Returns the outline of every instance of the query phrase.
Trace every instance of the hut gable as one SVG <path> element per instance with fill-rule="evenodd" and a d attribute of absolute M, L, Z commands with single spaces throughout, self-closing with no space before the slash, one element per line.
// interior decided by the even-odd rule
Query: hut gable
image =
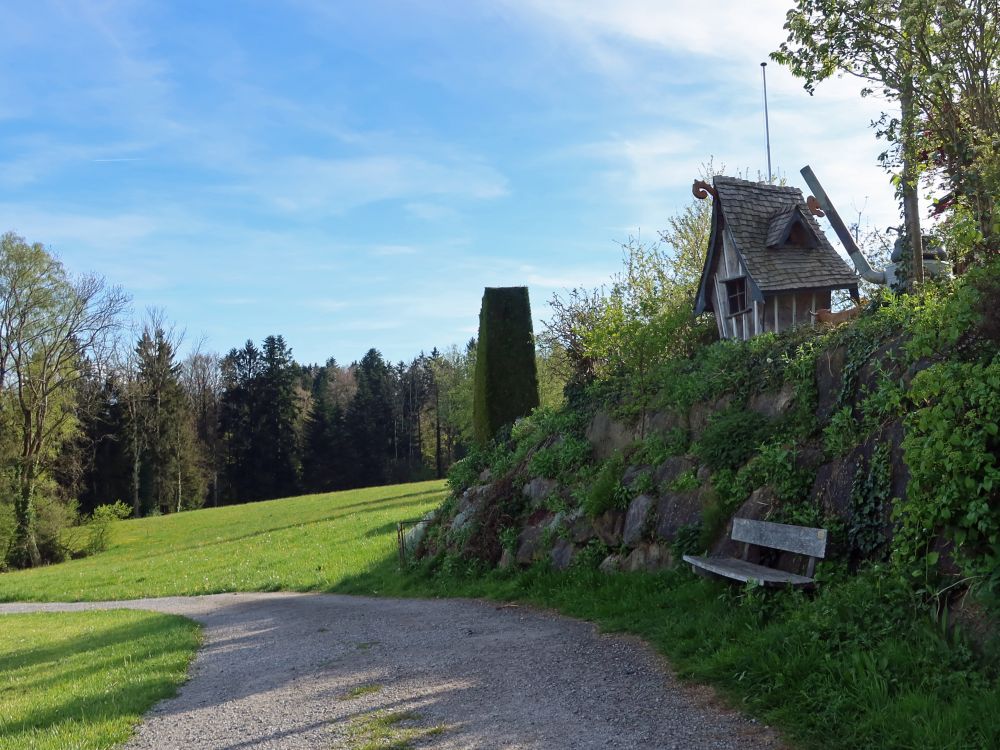
<path fill-rule="evenodd" d="M 806 249 L 817 248 L 819 241 L 802 212 L 801 208 L 796 205 L 792 205 L 776 214 L 770 219 L 766 243 L 766 248 L 771 249 L 791 248 Z"/>
<path fill-rule="evenodd" d="M 746 338 L 764 331 L 778 331 L 810 321 L 807 310 L 814 312 L 817 304 L 828 308 L 832 289 L 847 289 L 857 294 L 858 277 L 832 246 L 809 211 L 799 188 L 753 182 L 736 178 L 716 176 L 711 189 L 699 191 L 698 186 L 709 188 L 703 183 L 696 183 L 696 195 L 713 195 L 712 232 L 695 308 L 695 313 L 714 312 L 718 320 L 720 334 L 725 338 Z"/>

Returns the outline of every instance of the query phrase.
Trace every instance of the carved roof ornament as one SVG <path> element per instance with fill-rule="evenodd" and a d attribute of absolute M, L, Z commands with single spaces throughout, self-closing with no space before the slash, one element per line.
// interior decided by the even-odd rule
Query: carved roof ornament
<path fill-rule="evenodd" d="M 814 195 L 809 195 L 806 202 L 809 210 L 812 215 L 819 217 L 825 217 L 825 212 L 820 207 L 818 199 Z"/>
<path fill-rule="evenodd" d="M 714 199 L 718 199 L 718 194 L 715 188 L 704 180 L 696 179 L 692 186 L 692 192 L 695 197 L 699 199 L 704 199 L 711 195 Z"/>

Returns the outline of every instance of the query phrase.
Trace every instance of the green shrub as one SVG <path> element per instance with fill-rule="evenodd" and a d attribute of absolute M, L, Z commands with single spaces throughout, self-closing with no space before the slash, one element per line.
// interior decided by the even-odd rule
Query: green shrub
<path fill-rule="evenodd" d="M 598 516 L 604 512 L 621 504 L 622 488 L 621 480 L 624 469 L 624 461 L 621 455 L 617 453 L 602 464 L 597 474 L 586 493 L 583 502 L 584 513 L 593 518 Z"/>
<path fill-rule="evenodd" d="M 638 475 L 632 482 L 629 488 L 634 496 L 645 494 L 654 494 L 656 491 L 656 485 L 652 472 L 646 471 Z"/>
<path fill-rule="evenodd" d="M 582 438 L 567 436 L 551 445 L 538 450 L 531 458 L 529 465 L 529 472 L 534 476 L 539 476 L 552 479 L 567 480 L 591 455 L 591 444 Z"/>
<path fill-rule="evenodd" d="M 476 440 L 482 445 L 487 444 L 504 425 L 510 425 L 518 418 L 528 415 L 539 403 L 538 386 L 528 287 L 486 288 L 482 301 L 474 380 L 473 424 Z"/>
<path fill-rule="evenodd" d="M 752 487 L 769 486 L 783 503 L 796 503 L 805 499 L 809 494 L 814 478 L 814 473 L 796 467 L 796 451 L 794 446 L 776 442 L 762 446 L 761 450 L 741 472 L 746 474 L 745 482 Z"/>
<path fill-rule="evenodd" d="M 682 428 L 676 428 L 666 433 L 652 433 L 638 443 L 632 457 L 632 461 L 637 464 L 646 464 L 656 466 L 660 465 L 668 458 L 682 455 L 687 451 L 689 443 L 688 432 Z"/>
<path fill-rule="evenodd" d="M 1000 416 L 1000 354 L 988 364 L 948 362 L 935 365 L 917 374 L 912 383 L 910 397 L 920 408 L 908 416 L 903 444 L 905 461 L 911 472 L 906 501 L 896 504 L 894 517 L 901 526 L 894 538 L 895 557 L 916 576 L 925 576 L 937 566 L 938 552 L 930 551 L 935 533 L 943 533 L 954 545 L 952 554 L 968 575 L 997 576 L 1000 559 Z"/>
<path fill-rule="evenodd" d="M 4 571 L 7 552 L 13 540 L 16 525 L 13 506 L 12 503 L 0 501 L 0 571 Z"/>
<path fill-rule="evenodd" d="M 106 550 L 110 542 L 110 528 L 114 521 L 127 519 L 133 510 L 121 500 L 111 504 L 103 504 L 96 507 L 86 525 L 90 534 L 86 549 L 87 554 L 95 554 Z"/>
<path fill-rule="evenodd" d="M 857 421 L 853 418 L 853 408 L 846 406 L 837 411 L 831 416 L 829 424 L 823 430 L 824 449 L 828 457 L 833 458 L 844 455 L 851 450 L 859 445 L 862 439 Z"/>
<path fill-rule="evenodd" d="M 889 446 L 884 443 L 875 448 L 866 471 L 858 471 L 854 478 L 851 495 L 851 519 L 847 531 L 848 544 L 853 555 L 862 559 L 871 559 L 880 557 L 886 541 L 883 529 L 886 508 L 891 501 L 891 487 L 892 471 Z"/>
<path fill-rule="evenodd" d="M 500 530 L 499 535 L 500 545 L 504 550 L 513 555 L 517 550 L 517 546 L 519 535 L 519 530 L 515 527 L 505 527 Z"/>
<path fill-rule="evenodd" d="M 757 450 L 760 445 L 771 434 L 771 428 L 767 419 L 756 412 L 738 409 L 730 409 L 719 413 L 712 418 L 701 437 L 694 447 L 694 453 L 708 466 L 714 471 L 722 469 L 735 469 L 746 462 Z"/>
<path fill-rule="evenodd" d="M 701 484 L 697 477 L 697 473 L 695 469 L 689 469 L 679 474 L 669 485 L 669 489 L 676 492 L 687 492 L 695 490 L 699 488 Z"/>
<path fill-rule="evenodd" d="M 461 493 L 478 482 L 478 477 L 486 467 L 489 456 L 488 452 L 476 446 L 472 446 L 467 456 L 453 464 L 448 471 L 447 479 L 451 492 L 456 495 Z"/>
<path fill-rule="evenodd" d="M 675 533 L 675 537 L 671 544 L 672 555 L 675 559 L 680 560 L 683 555 L 693 555 L 701 553 L 705 550 L 707 545 L 703 545 L 703 529 L 701 523 L 694 523 L 680 526 Z"/>
<path fill-rule="evenodd" d="M 592 539 L 574 555 L 571 568 L 576 570 L 587 571 L 596 570 L 604 560 L 611 552 L 610 548 L 598 539 Z"/>

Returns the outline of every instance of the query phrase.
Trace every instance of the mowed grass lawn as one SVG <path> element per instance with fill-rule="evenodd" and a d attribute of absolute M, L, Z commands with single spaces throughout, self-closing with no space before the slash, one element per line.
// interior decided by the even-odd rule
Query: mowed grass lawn
<path fill-rule="evenodd" d="M 348 578 L 382 564 L 395 550 L 397 521 L 418 518 L 441 503 L 447 490 L 443 480 L 315 495 L 216 508 L 116 523 L 112 529 L 110 549 L 91 557 L 36 569 L 0 574 L 0 601 L 92 601 L 244 591 L 329 591 Z"/>
<path fill-rule="evenodd" d="M 200 641 L 200 627 L 185 618 L 138 611 L 113 611 L 0 615 L 0 750 L 81 750 L 107 748 L 128 739 L 141 716 L 156 701 L 174 694 L 178 685 L 185 679 L 188 664 Z"/>

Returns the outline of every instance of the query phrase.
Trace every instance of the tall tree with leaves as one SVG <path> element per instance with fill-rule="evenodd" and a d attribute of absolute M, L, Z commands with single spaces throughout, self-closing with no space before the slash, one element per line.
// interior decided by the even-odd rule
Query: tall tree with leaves
<path fill-rule="evenodd" d="M 864 94 L 875 88 L 900 107 L 898 116 L 883 116 L 880 132 L 891 146 L 884 159 L 888 169 L 900 168 L 895 177 L 903 206 L 906 235 L 916 257 L 921 249 L 917 192 L 921 174 L 929 171 L 942 175 L 950 191 L 939 200 L 939 210 L 951 209 L 958 224 L 972 224 L 970 261 L 997 253 L 1000 225 L 994 205 L 1000 190 L 1000 99 L 997 92 L 1000 69 L 1000 5 L 994 0 L 799 0 L 787 16 L 788 40 L 771 56 L 803 80 L 811 93 L 819 82 L 841 71 L 856 76 L 869 84 Z M 914 277 L 919 280 L 923 265 L 913 264 Z"/>
<path fill-rule="evenodd" d="M 16 567 L 36 566 L 42 561 L 36 538 L 36 491 L 57 452 L 60 443 L 76 428 L 77 410 L 75 386 L 84 375 L 84 359 L 103 360 L 127 299 L 120 290 L 107 287 L 100 277 L 71 278 L 60 263 L 39 244 L 30 244 L 11 232 L 0 237 L 0 392 L 13 391 L 1 408 L 11 410 L 11 422 L 17 431 L 18 447 L 14 460 L 16 494 L 14 500 L 15 530 L 13 542 L 6 555 L 8 563 Z"/>

